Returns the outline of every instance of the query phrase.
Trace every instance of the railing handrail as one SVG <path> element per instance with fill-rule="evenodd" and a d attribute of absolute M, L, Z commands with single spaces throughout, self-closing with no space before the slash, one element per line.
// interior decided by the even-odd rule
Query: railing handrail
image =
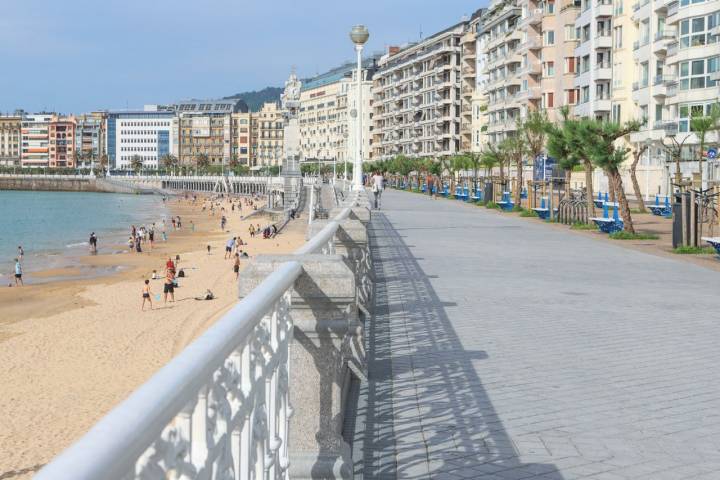
<path fill-rule="evenodd" d="M 93 480 L 101 478 L 123 478 L 127 473 L 127 465 L 133 463 L 161 433 L 168 424 L 188 403 L 188 398 L 192 398 L 205 385 L 220 365 L 255 327 L 278 300 L 293 284 L 302 272 L 302 265 L 296 261 L 289 261 L 282 264 L 249 294 L 196 340 L 183 350 L 144 384 L 99 421 L 88 433 L 39 472 L 34 478 L 41 480 Z"/>

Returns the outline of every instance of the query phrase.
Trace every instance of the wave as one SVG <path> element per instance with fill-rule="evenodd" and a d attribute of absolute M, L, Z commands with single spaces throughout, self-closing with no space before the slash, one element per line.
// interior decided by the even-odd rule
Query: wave
<path fill-rule="evenodd" d="M 72 248 L 84 246 L 88 246 L 90 244 L 87 242 L 80 242 L 78 243 L 74 243 L 66 245 L 66 248 Z"/>

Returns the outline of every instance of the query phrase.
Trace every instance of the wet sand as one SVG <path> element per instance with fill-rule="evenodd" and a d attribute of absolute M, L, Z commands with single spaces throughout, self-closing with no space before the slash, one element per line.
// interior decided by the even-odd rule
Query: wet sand
<path fill-rule="evenodd" d="M 68 278 L 60 282 L 40 283 L 21 288 L 0 288 L 0 383 L 3 387 L 0 397 L 0 478 L 30 478 L 34 472 L 87 431 L 93 424 L 204 331 L 236 302 L 237 290 L 232 260 L 223 259 L 225 241 L 238 234 L 248 245 L 242 248 L 252 257 L 264 253 L 290 253 L 304 243 L 304 229 L 298 222 L 274 239 L 250 238 L 247 228 L 250 222 L 264 226 L 271 221 L 266 217 L 255 216 L 243 221 L 239 212 L 226 209 L 227 232 L 220 231 L 220 213 L 212 217 L 187 203 L 171 202 L 171 212 L 182 217 L 184 229 L 175 232 L 168 228 L 168 243 L 157 242 L 154 251 L 83 257 L 78 267 L 34 273 L 37 278 Z M 154 310 L 141 311 L 143 281 L 156 269 L 162 277 L 167 256 L 181 256 L 179 267 L 188 275 L 179 279 L 180 288 L 175 291 L 175 303 L 156 301 L 154 296 L 162 293 L 163 280 L 151 280 Z M 116 274 L 88 279 L 76 277 L 89 269 L 120 269 Z M 193 298 L 204 295 L 207 288 L 215 294 L 215 301 L 198 301 Z M 189 231 L 190 220 L 196 224 L 195 232 Z M 247 206 L 242 213 L 251 213 Z"/>

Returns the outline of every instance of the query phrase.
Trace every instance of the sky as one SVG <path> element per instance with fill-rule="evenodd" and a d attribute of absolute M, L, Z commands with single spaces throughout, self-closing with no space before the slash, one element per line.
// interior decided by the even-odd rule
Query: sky
<path fill-rule="evenodd" d="M 398 45 L 429 36 L 458 22 L 486 4 L 485 0 L 261 0 L 2 0 L 0 19 L 0 112 L 5 113 L 21 108 L 29 112 L 52 111 L 63 113 L 80 113 L 103 109 L 137 108 L 147 104 L 164 104 L 191 98 L 216 98 L 271 86 L 282 86 L 294 65 L 301 79 L 321 73 L 354 58 L 354 48 L 347 33 L 354 24 L 364 23 L 371 33 L 365 52 L 383 51 L 390 45 Z"/>

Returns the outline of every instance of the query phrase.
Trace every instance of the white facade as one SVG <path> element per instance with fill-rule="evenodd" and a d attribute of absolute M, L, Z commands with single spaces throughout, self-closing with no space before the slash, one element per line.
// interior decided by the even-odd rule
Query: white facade
<path fill-rule="evenodd" d="M 175 155 L 177 145 L 173 138 L 173 121 L 175 116 L 173 112 L 111 112 L 108 117 L 108 126 L 107 130 L 108 140 L 108 149 L 114 149 L 114 160 L 111 156 L 111 166 L 118 169 L 130 169 L 134 156 L 140 157 L 144 168 L 154 169 L 158 168 L 160 159 L 166 154 Z"/>
<path fill-rule="evenodd" d="M 575 50 L 575 55 L 577 59 L 577 72 L 574 84 L 578 90 L 579 98 L 574 110 L 575 115 L 582 117 L 590 117 L 609 120 L 611 111 L 611 83 L 613 76 L 612 68 L 613 64 L 612 54 L 613 44 L 612 31 L 613 5 L 611 0 L 581 0 L 581 12 L 575 22 L 576 33 L 579 43 Z"/>

